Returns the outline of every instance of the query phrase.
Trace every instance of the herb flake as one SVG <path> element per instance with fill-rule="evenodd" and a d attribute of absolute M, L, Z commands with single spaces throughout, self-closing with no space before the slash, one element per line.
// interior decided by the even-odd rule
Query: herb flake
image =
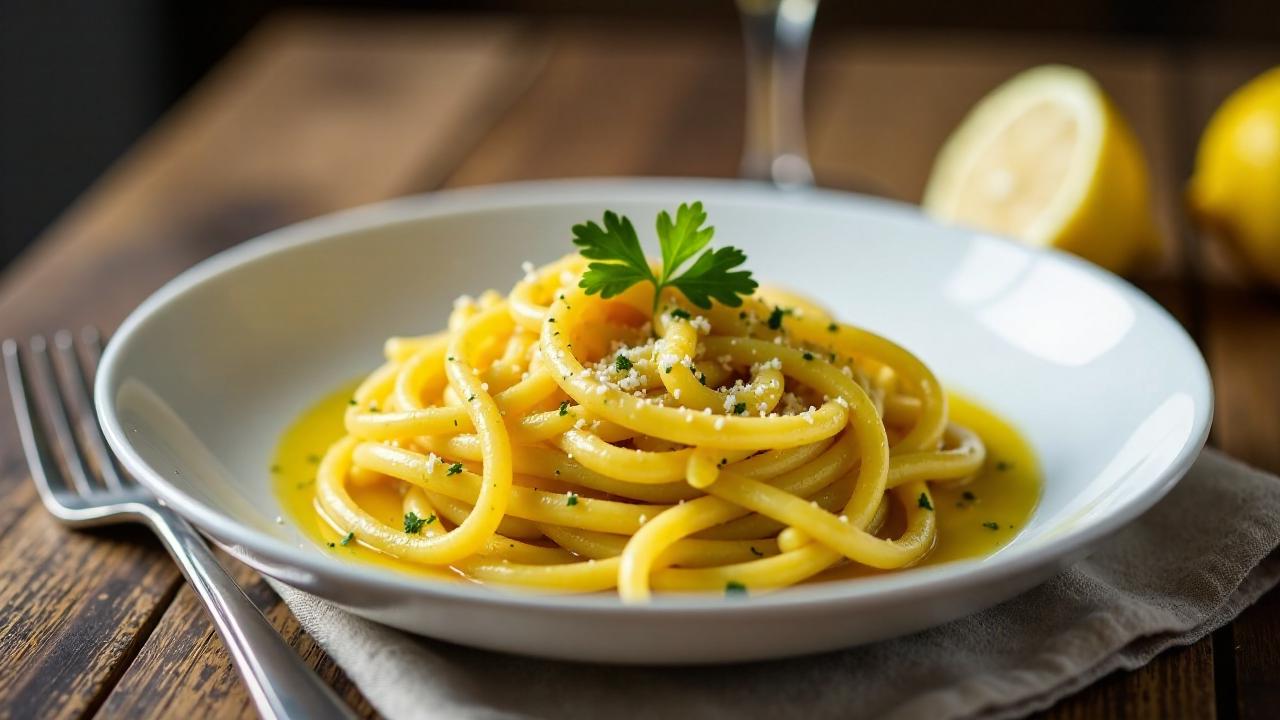
<path fill-rule="evenodd" d="M 427 524 L 427 520 L 419 516 L 414 511 L 410 511 L 404 515 L 403 522 L 403 529 L 406 534 L 419 534 L 423 526 Z"/>

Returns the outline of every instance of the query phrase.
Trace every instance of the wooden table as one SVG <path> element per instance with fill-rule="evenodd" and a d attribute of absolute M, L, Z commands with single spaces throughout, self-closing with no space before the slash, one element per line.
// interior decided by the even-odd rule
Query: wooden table
<path fill-rule="evenodd" d="M 387 197 L 479 183 L 579 175 L 733 176 L 742 137 L 743 76 L 737 28 L 422 17 L 359 19 L 286 14 L 266 22 L 102 178 L 0 279 L 0 337 L 92 324 L 111 330 L 144 297 L 179 271 L 219 250 L 286 223 Z M 1079 65 L 1099 77 L 1142 138 L 1156 182 L 1156 203 L 1171 255 L 1164 268 L 1139 282 L 1187 324 L 1212 366 L 1219 405 L 1212 442 L 1248 462 L 1280 472 L 1280 302 L 1223 281 L 1214 249 L 1186 227 L 1179 198 L 1200 127 L 1227 92 L 1280 58 L 1275 52 L 1013 36 L 851 34 L 819 28 L 810 75 L 811 146 L 820 183 L 841 188 L 869 183 L 898 199 L 918 201 L 935 150 L 977 98 L 1020 68 L 1053 60 Z M 0 420 L 0 717 L 252 716 L 249 700 L 203 610 L 162 549 L 144 530 L 68 533 L 38 504 L 7 410 Z M 1273 717 L 1280 705 L 1280 592 L 1273 592 L 1231 624 L 1191 647 L 1171 650 L 1137 671 L 1112 675 L 1049 711 L 1055 717 Z M 253 571 L 233 565 L 244 586 L 290 641 L 362 714 L 374 714 L 367 704 Z"/>

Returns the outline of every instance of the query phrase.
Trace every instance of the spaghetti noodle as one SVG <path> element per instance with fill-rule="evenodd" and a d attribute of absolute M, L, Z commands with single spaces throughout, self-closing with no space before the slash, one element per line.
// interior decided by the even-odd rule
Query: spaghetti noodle
<path fill-rule="evenodd" d="M 447 567 L 477 581 L 564 592 L 617 591 L 625 601 L 644 601 L 655 591 L 764 591 L 799 583 L 833 566 L 851 563 L 886 571 L 918 563 L 934 545 L 937 529 L 930 483 L 963 483 L 983 466 L 985 449 L 978 435 L 948 420 L 946 399 L 932 371 L 910 353 L 876 334 L 839 322 L 808 301 L 763 290 L 733 308 L 719 302 L 702 311 L 674 289 L 638 284 L 606 300 L 578 287 L 588 262 L 573 254 L 527 274 L 506 297 L 494 292 L 457 302 L 443 333 L 387 341 L 386 362 L 359 385 L 345 414 L 346 435 L 325 453 L 316 478 L 315 503 L 328 522 L 350 540 L 408 563 Z M 402 492 L 404 527 L 385 523 L 353 499 L 352 487 L 391 483 Z"/>

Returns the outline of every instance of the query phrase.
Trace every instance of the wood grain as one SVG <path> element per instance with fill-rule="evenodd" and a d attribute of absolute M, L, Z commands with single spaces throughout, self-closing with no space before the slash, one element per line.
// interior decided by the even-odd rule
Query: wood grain
<path fill-rule="evenodd" d="M 737 31 L 638 23 L 604 25 L 567 21 L 527 29 L 505 21 L 374 20 L 287 15 L 266 24 L 134 149 L 0 283 L 0 336 L 92 322 L 110 328 L 141 298 L 180 269 L 233 243 L 293 220 L 406 192 L 523 179 L 591 175 L 734 176 L 741 142 L 743 80 Z M 1280 469 L 1280 364 L 1280 302 L 1232 287 L 1211 290 L 1201 323 L 1200 294 L 1179 271 L 1200 257 L 1177 211 L 1194 129 L 1216 101 L 1255 67 L 1260 57 L 1208 51 L 1188 57 L 1148 44 L 1000 36 L 861 34 L 818 36 L 810 84 L 809 120 L 815 168 L 824 185 L 874 189 L 901 200 L 918 201 L 938 146 L 974 101 L 1024 66 L 1053 61 L 1079 65 L 1096 75 L 1129 118 L 1147 150 L 1154 180 L 1154 207 L 1169 250 L 1166 264 L 1142 284 L 1204 339 L 1220 393 L 1217 441 L 1226 449 L 1273 470 Z M 35 502 L 6 414 L 0 416 L 0 655 L 20 671 L 0 674 L 0 715 L 72 717 L 250 716 L 248 700 L 200 606 L 156 544 L 141 533 L 73 534 L 55 525 Z M 1049 718 L 1265 716 L 1280 702 L 1280 594 L 1275 593 L 1213 641 L 1171 651 L 1135 672 L 1115 674 L 1048 711 Z M 374 713 L 257 576 L 237 564 L 234 571 L 286 638 L 365 716 Z"/>
<path fill-rule="evenodd" d="M 0 335 L 9 336 L 91 323 L 110 328 L 157 285 L 205 256 L 270 229 L 305 217 L 435 186 L 522 89 L 541 64 L 539 44 L 511 23 L 414 20 L 346 21 L 310 16 L 288 16 L 265 25 L 125 158 L 5 276 L 0 292 Z M 126 715 L 172 715 L 176 707 L 212 717 L 245 704 L 245 695 L 211 630 L 167 556 L 144 531 L 69 532 L 57 525 L 34 499 L 7 411 L 0 422 L 3 468 L 0 537 L 0 608 L 0 649 L 8 667 L 0 676 L 0 714 L 16 717 L 75 717 L 92 714 L 144 644 L 142 658 L 104 709 Z M 145 702 L 146 697 L 174 699 L 173 706 Z M 273 613 L 280 625 L 292 620 L 278 607 Z M 192 675 L 170 673 L 179 660 Z M 295 646 L 306 651 L 308 640 L 295 637 Z"/>
<path fill-rule="evenodd" d="M 630 23 L 624 34 L 611 26 L 572 24 L 550 28 L 547 33 L 552 48 L 546 69 L 531 88 L 448 180 L 449 187 L 556 177 L 634 175 L 729 177 L 735 175 L 741 146 L 744 85 L 740 45 L 734 32 L 681 34 L 668 27 Z"/>
<path fill-rule="evenodd" d="M 210 622 L 202 605 L 188 586 L 184 586 L 169 606 L 135 661 L 129 666 L 98 713 L 105 718 L 219 717 L 252 719 L 257 716 L 241 681 Z M 236 580 L 282 635 L 299 653 L 347 702 L 358 717 L 372 718 L 378 715 L 346 676 L 302 630 L 288 608 L 256 572 L 219 553 L 224 565 L 232 568 Z"/>

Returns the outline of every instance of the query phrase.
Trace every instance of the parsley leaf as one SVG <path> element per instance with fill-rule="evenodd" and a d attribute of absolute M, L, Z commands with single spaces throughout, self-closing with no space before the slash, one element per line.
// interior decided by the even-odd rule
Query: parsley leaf
<path fill-rule="evenodd" d="M 739 295 L 751 295 L 758 286 L 749 270 L 730 271 L 746 262 L 746 254 L 736 247 L 722 247 L 715 250 L 709 250 L 702 254 L 682 276 L 672 279 L 669 283 L 684 293 L 689 300 L 700 308 L 710 309 L 712 298 L 729 307 L 738 307 L 743 303 Z"/>
<path fill-rule="evenodd" d="M 696 202 L 691 205 L 681 204 L 677 210 L 674 224 L 668 212 L 663 211 L 658 215 L 656 225 L 663 261 L 663 272 L 661 281 L 666 284 L 678 268 L 700 251 L 708 244 L 714 233 L 714 227 L 701 227 L 708 219 L 701 202 Z"/>
<path fill-rule="evenodd" d="M 922 492 L 919 496 L 918 501 L 918 507 L 927 510 L 931 511 L 934 509 L 927 494 Z"/>
<path fill-rule="evenodd" d="M 748 594 L 748 590 L 745 584 L 737 581 L 729 580 L 725 586 L 725 596 L 744 596 Z"/>
<path fill-rule="evenodd" d="M 454 463 L 449 466 L 446 475 L 449 476 L 459 474 L 463 471 L 463 467 L 462 463 L 458 462 L 459 463 Z"/>
<path fill-rule="evenodd" d="M 573 241 L 583 256 L 596 262 L 590 263 L 579 284 L 589 294 L 599 293 L 603 299 L 614 297 L 638 283 L 649 281 L 654 285 L 654 312 L 664 289 L 670 286 L 678 289 L 696 306 L 709 310 L 713 299 L 731 307 L 741 306 L 741 295 L 751 295 L 758 285 L 749 271 L 738 269 L 746 260 L 746 255 L 739 249 L 731 247 L 704 250 L 714 234 L 714 227 L 703 227 L 707 217 L 700 202 L 681 204 L 674 219 L 665 211 L 659 214 L 656 227 L 663 260 L 661 272 L 656 276 L 645 258 L 634 228 L 629 219 L 610 211 L 604 213 L 603 226 L 591 221 L 573 227 Z M 681 273 L 681 268 L 696 255 L 696 261 Z"/>

